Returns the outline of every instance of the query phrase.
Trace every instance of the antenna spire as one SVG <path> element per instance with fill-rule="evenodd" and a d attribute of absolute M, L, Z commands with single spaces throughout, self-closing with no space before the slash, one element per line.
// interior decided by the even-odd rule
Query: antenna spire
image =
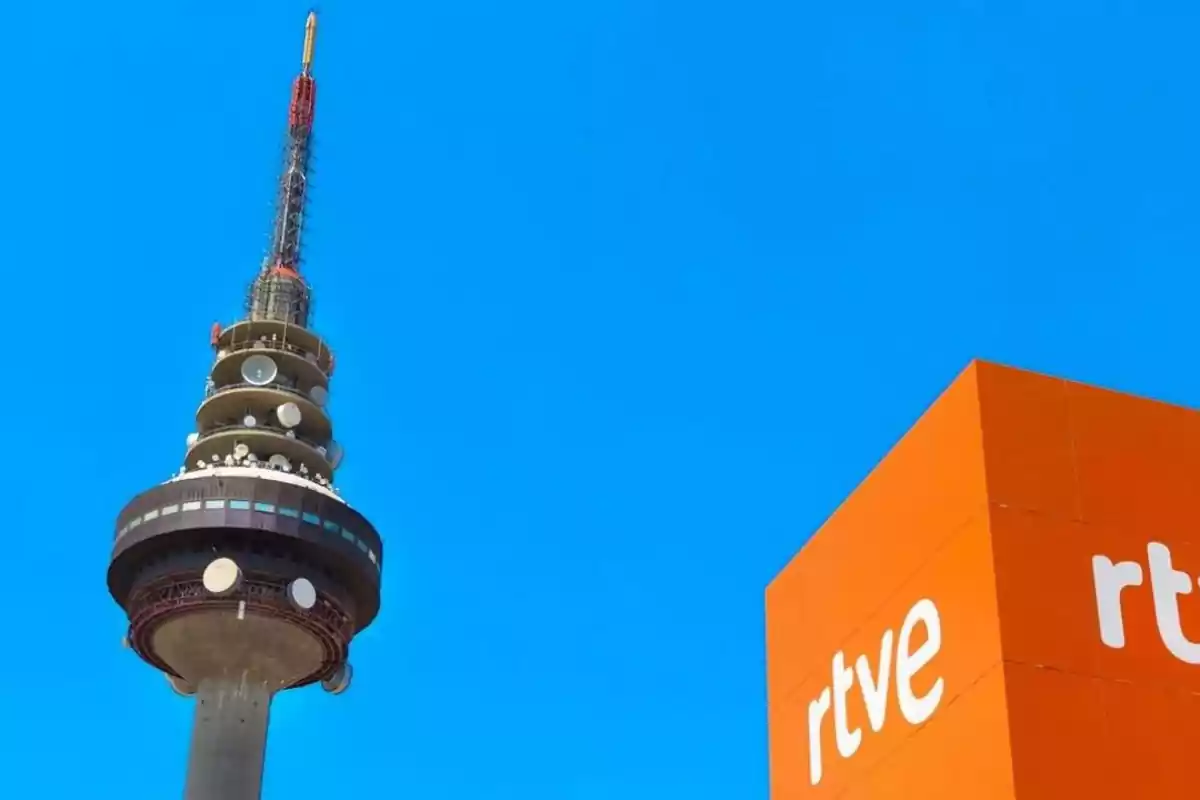
<path fill-rule="evenodd" d="M 310 73 L 314 53 L 317 25 L 316 11 L 310 11 L 307 17 L 302 62 L 302 74 L 307 75 Z"/>
<path fill-rule="evenodd" d="M 318 21 L 314 10 L 307 16 L 300 74 L 293 81 L 289 110 L 284 159 L 280 180 L 270 247 L 259 275 L 252 286 L 248 302 L 251 319 L 278 319 L 306 328 L 310 304 L 309 291 L 300 275 L 301 253 L 301 240 L 305 211 L 312 130 L 315 108 L 316 83 L 311 74 Z"/>

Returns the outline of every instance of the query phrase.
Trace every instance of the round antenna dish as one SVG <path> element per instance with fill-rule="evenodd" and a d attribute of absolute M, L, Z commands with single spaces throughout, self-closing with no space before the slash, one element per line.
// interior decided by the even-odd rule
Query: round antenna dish
<path fill-rule="evenodd" d="M 286 471 L 290 471 L 291 467 L 290 461 L 284 456 L 280 454 L 274 454 L 269 457 L 268 464 L 276 468 Z"/>
<path fill-rule="evenodd" d="M 331 694 L 338 695 L 346 691 L 349 687 L 352 679 L 353 671 L 350 664 L 347 662 L 338 666 L 332 674 L 321 682 L 322 687 Z"/>
<path fill-rule="evenodd" d="M 255 427 L 257 424 L 257 419 L 252 415 L 247 414 L 243 420 L 243 425 L 246 427 Z"/>
<path fill-rule="evenodd" d="M 328 392 L 324 387 L 317 385 L 310 390 L 309 395 L 313 402 L 317 405 L 322 407 L 325 406 L 328 400 Z"/>
<path fill-rule="evenodd" d="M 202 578 L 204 588 L 212 594 L 220 596 L 229 594 L 238 588 L 242 579 L 242 573 L 240 567 L 230 558 L 223 557 L 214 560 L 205 568 Z"/>
<path fill-rule="evenodd" d="M 295 402 L 288 402 L 279 406 L 276 410 L 276 414 L 280 424 L 287 428 L 293 428 L 300 424 L 302 418 L 301 411 Z"/>
<path fill-rule="evenodd" d="M 245 382 L 257 386 L 263 386 L 272 382 L 278 376 L 278 368 L 274 360 L 265 354 L 253 354 L 242 363 L 241 370 L 241 375 Z"/>
<path fill-rule="evenodd" d="M 249 447 L 244 444 L 237 444 L 234 449 L 233 453 L 233 457 L 237 459 L 244 459 L 249 453 Z"/>
<path fill-rule="evenodd" d="M 312 609 L 315 605 L 317 597 L 316 590 L 311 581 L 301 576 L 290 583 L 287 590 L 289 602 L 298 610 L 305 611 Z"/>
<path fill-rule="evenodd" d="M 188 434 L 187 439 L 187 447 L 190 448 L 194 446 L 197 442 L 199 438 L 199 433 L 193 432 Z"/>
<path fill-rule="evenodd" d="M 193 696 L 197 691 L 194 686 L 181 678 L 164 673 L 167 680 L 173 691 L 180 696 L 187 697 Z"/>
<path fill-rule="evenodd" d="M 331 467 L 336 470 L 341 463 L 344 457 L 344 448 L 334 440 L 329 443 L 327 454 Z"/>

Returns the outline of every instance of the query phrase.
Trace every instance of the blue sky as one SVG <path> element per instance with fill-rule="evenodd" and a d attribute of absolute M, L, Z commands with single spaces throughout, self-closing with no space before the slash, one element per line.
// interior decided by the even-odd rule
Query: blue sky
<path fill-rule="evenodd" d="M 308 273 L 318 292 L 317 327 L 340 352 L 333 406 L 347 458 L 338 483 L 387 537 L 384 614 L 355 644 L 356 686 L 340 699 L 307 689 L 276 701 L 265 798 L 373 796 L 453 800 L 747 800 L 767 797 L 762 592 L 773 575 L 971 357 L 984 357 L 1175 401 L 1200 404 L 1195 317 L 1200 244 L 1199 6 L 1182 2 L 847 0 L 840 2 L 649 0 L 384 3 L 326 3 L 317 54 L 319 159 L 306 242 Z M 17 515 L 8 531 L 9 680 L 0 692 L 0 771 L 18 796 L 159 799 L 180 794 L 192 707 L 119 645 L 125 622 L 103 585 L 113 520 L 125 500 L 178 468 L 209 363 L 208 326 L 233 319 L 265 246 L 290 80 L 297 69 L 306 4 L 279 0 L 95 4 L 46 0 L 5 9 L 0 250 L 12 385 L 1 396 Z"/>

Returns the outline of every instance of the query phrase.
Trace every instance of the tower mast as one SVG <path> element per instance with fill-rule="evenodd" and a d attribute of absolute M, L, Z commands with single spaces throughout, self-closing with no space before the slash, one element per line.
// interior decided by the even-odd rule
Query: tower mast
<path fill-rule="evenodd" d="M 109 591 L 129 617 L 126 645 L 165 677 L 176 692 L 196 699 L 185 800 L 256 800 L 260 797 L 270 705 L 278 692 L 317 683 L 334 695 L 345 691 L 351 680 L 350 643 L 379 613 L 383 542 L 369 521 L 342 498 L 332 483 L 343 456 L 327 406 L 334 362 L 326 342 L 309 328 L 311 292 L 299 269 L 316 86 L 312 76 L 317 20 L 310 12 L 306 24 L 301 70 L 292 85 L 284 163 L 270 250 L 247 295 L 247 316 L 227 326 L 214 325 L 210 340 L 214 353 L 205 398 L 198 407 L 183 466 L 173 478 L 138 495 L 119 512 L 108 576 Z"/>
<path fill-rule="evenodd" d="M 316 82 L 312 74 L 317 28 L 317 16 L 311 11 L 307 17 L 300 72 L 293 81 L 284 151 L 270 245 L 259 275 L 252 286 L 248 298 L 248 311 L 253 319 L 275 319 L 306 327 L 311 304 L 308 287 L 300 274 L 301 256 L 301 240 L 304 223 L 316 96 Z"/>

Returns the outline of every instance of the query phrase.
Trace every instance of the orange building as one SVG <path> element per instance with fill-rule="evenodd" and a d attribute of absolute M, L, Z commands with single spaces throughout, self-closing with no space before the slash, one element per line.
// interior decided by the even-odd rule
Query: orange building
<path fill-rule="evenodd" d="M 915 798 L 960 800 L 1194 797 L 1200 788 L 1200 412 L 977 361 L 965 371 L 811 539 L 766 591 L 771 787 L 772 800 Z"/>

